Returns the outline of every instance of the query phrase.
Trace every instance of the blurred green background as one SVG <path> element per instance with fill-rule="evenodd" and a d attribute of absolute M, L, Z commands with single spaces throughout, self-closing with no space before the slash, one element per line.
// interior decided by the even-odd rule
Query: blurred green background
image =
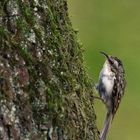
<path fill-rule="evenodd" d="M 125 94 L 115 118 L 111 127 L 108 140 L 140 140 L 140 1 L 138 0 L 103 0 L 68 0 L 69 8 L 69 13 L 74 29 L 78 29 L 79 31 L 78 37 L 81 41 L 85 50 L 84 54 L 85 62 L 86 67 L 90 77 L 97 83 L 99 73 L 101 69 L 104 62 L 104 57 L 99 54 L 99 51 L 104 51 L 109 54 L 119 57 L 123 62 L 126 70 L 127 88 Z M 103 104 L 96 100 L 95 104 L 95 108 L 97 116 L 97 121 L 99 130 L 102 126 L 105 115 L 105 109 Z"/>

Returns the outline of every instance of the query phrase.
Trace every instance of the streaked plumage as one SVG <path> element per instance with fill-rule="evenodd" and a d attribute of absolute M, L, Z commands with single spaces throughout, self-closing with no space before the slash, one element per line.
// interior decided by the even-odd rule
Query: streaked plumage
<path fill-rule="evenodd" d="M 98 87 L 98 91 L 100 95 L 100 96 L 107 108 L 107 113 L 105 121 L 104 126 L 100 135 L 100 140 L 106 140 L 107 135 L 109 127 L 119 106 L 121 99 L 124 93 L 126 83 L 125 81 L 124 72 L 125 74 L 124 69 L 121 60 L 120 61 L 117 57 L 109 56 L 103 52 L 101 52 L 102 54 L 106 56 L 107 60 L 106 60 L 100 73 Z"/>

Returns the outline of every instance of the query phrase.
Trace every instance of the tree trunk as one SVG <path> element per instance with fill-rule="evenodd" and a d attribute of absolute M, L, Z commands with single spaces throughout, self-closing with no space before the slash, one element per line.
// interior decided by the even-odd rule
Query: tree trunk
<path fill-rule="evenodd" d="M 0 140 L 11 140 L 9 139 L 18 140 L 98 140 L 98 133 L 96 125 L 94 109 L 93 108 L 93 89 L 85 72 L 83 62 L 82 50 L 77 41 L 76 33 L 72 28 L 72 26 L 68 16 L 66 0 L 1 0 L 0 3 Z"/>

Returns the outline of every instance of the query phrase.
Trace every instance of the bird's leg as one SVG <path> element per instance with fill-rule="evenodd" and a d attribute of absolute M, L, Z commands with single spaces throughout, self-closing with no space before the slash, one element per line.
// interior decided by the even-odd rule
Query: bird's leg
<path fill-rule="evenodd" d="M 101 103 L 104 103 L 106 105 L 105 101 L 100 97 L 96 96 L 93 96 L 94 99 L 98 99 L 99 100 L 103 102 Z"/>
<path fill-rule="evenodd" d="M 97 99 L 103 102 L 103 99 L 102 98 L 97 96 L 93 96 L 94 99 Z"/>

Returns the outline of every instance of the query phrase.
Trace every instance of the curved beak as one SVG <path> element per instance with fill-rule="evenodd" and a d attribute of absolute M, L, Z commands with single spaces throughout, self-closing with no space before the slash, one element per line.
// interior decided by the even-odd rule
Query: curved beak
<path fill-rule="evenodd" d="M 99 53 L 103 54 L 108 60 L 109 58 L 109 57 L 106 53 L 102 52 Z"/>

